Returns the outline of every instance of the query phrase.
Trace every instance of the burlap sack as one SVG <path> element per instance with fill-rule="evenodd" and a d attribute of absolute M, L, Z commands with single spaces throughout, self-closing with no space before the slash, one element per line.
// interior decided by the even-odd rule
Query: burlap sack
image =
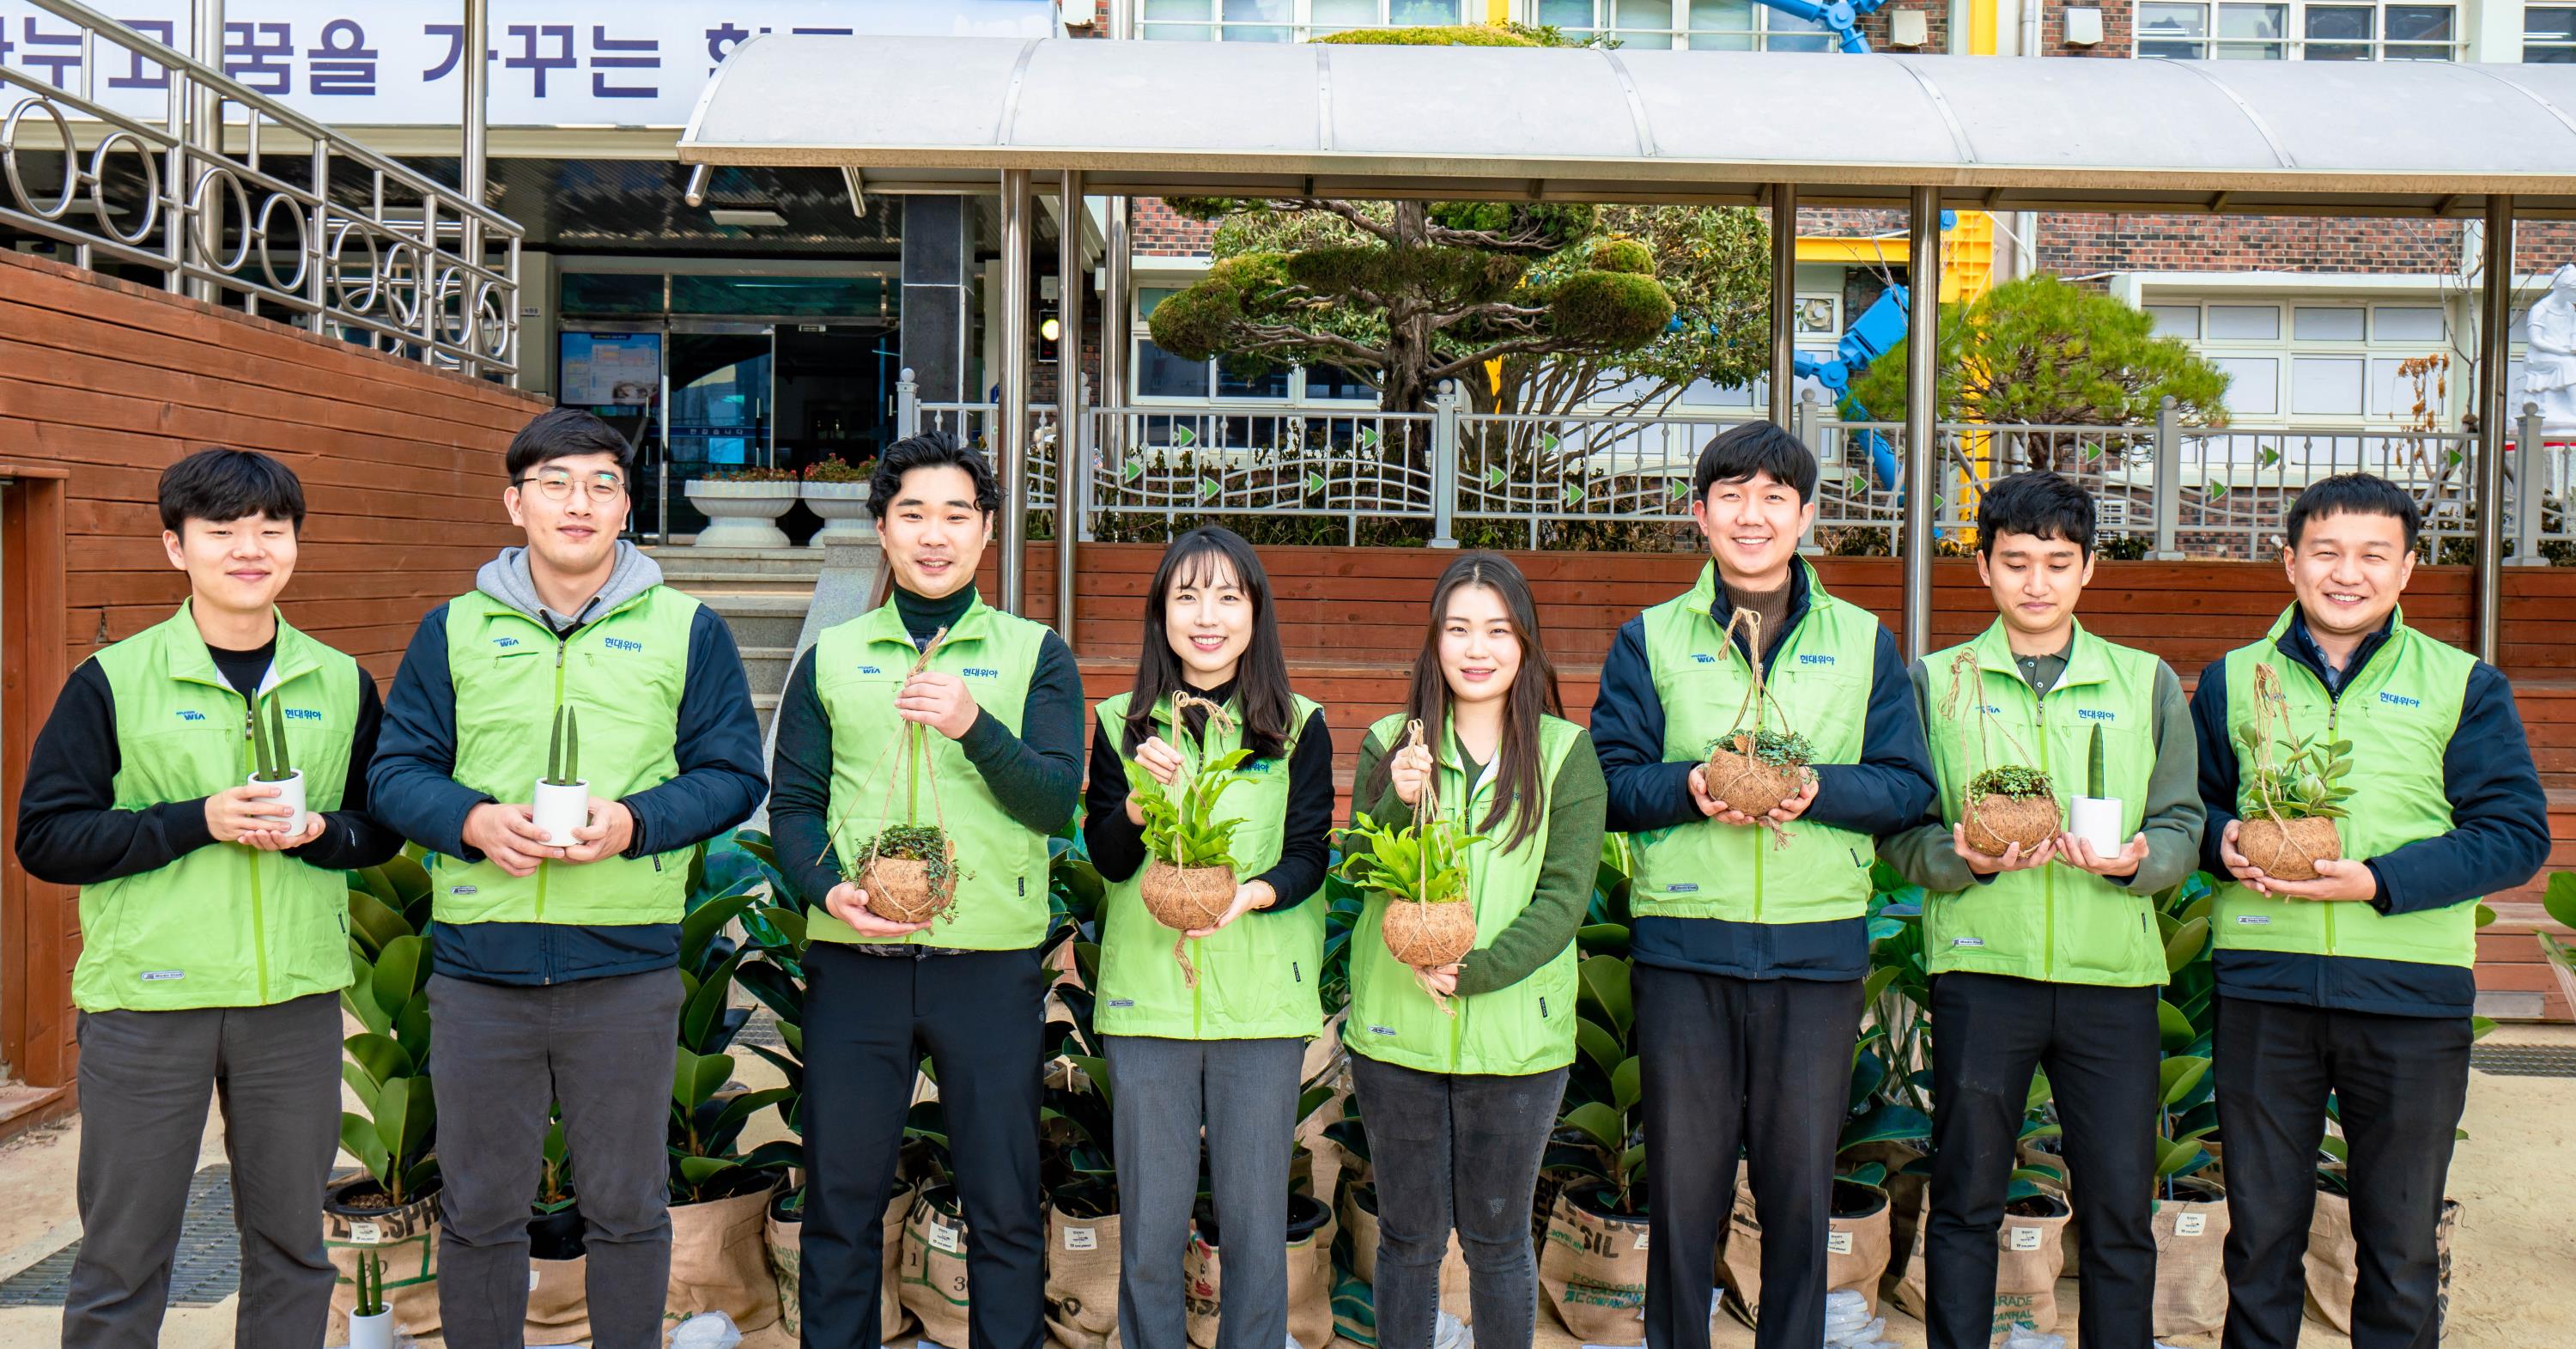
<path fill-rule="evenodd" d="M 2223 1325 L 2229 1304 L 2222 1251 L 2231 1221 L 2222 1191 L 2214 1185 L 2187 1179 L 2174 1182 L 2178 1198 L 2158 1201 L 2151 1222 L 2157 1254 L 2151 1333 L 2158 1338 L 2217 1333 Z"/>
<path fill-rule="evenodd" d="M 782 1219 L 774 1209 L 766 1216 L 764 1233 L 770 1271 L 778 1294 L 780 1310 L 777 1325 L 790 1335 L 799 1334 L 801 1327 L 801 1217 L 794 1220 Z M 891 1296 L 881 1299 L 886 1303 L 893 1303 Z"/>
<path fill-rule="evenodd" d="M 1381 1233 L 1372 1186 L 1345 1186 L 1336 1219 L 1344 1235 L 1341 1244 L 1349 1251 L 1345 1266 L 1360 1282 L 1373 1288 Z M 1469 1273 L 1458 1233 L 1452 1229 L 1440 1269 L 1438 1289 L 1440 1308 L 1464 1324 L 1471 1324 Z"/>
<path fill-rule="evenodd" d="M 970 1237 L 953 1187 L 944 1185 L 926 1188 L 914 1199 L 904 1227 L 898 1283 L 902 1306 L 920 1320 L 922 1336 L 940 1345 L 963 1349 L 968 1343 L 969 1282 L 967 1264 Z"/>
<path fill-rule="evenodd" d="M 347 1343 L 348 1317 L 355 1304 L 355 1277 L 362 1254 L 371 1252 L 383 1259 L 385 1297 L 397 1330 L 421 1337 L 440 1331 L 436 1260 L 439 1231 L 434 1193 L 397 1209 L 350 1209 L 326 1199 L 324 1217 L 326 1251 L 335 1269 L 335 1282 L 326 1331 L 326 1343 Z"/>
<path fill-rule="evenodd" d="M 1643 1217 L 1609 1217 L 1594 1212 L 1577 1199 L 1602 1193 L 1600 1186 L 1571 1186 L 1557 1197 L 1539 1260 L 1540 1286 L 1562 1324 L 1586 1345 L 1636 1345 L 1644 1342 L 1643 1314 L 1648 1266 L 1648 1221 Z"/>
<path fill-rule="evenodd" d="M 2058 1318 L 2055 1286 L 2062 1273 L 2063 1255 L 2061 1231 L 2071 1217 L 2071 1209 L 2055 1195 L 2042 1195 L 2052 1212 L 2045 1216 L 2006 1215 L 1997 1233 L 1999 1255 L 1992 1330 L 1997 1344 L 2015 1323 L 2026 1324 L 2043 1335 L 2054 1331 Z M 1893 1299 L 1899 1308 L 1920 1319 L 1927 1308 L 1923 1238 L 1919 1230 Z"/>
<path fill-rule="evenodd" d="M 2040 1146 L 2038 1140 L 2025 1139 L 2017 1144 L 2017 1164 L 2021 1167 L 2051 1171 L 2061 1178 L 2055 1182 L 2041 1182 L 2042 1187 L 2054 1191 L 2071 1205 L 2073 1193 L 2071 1169 L 2062 1154 Z M 2061 1278 L 2080 1277 L 2080 1252 L 2078 1227 L 2070 1221 L 2062 1229 L 2060 1236 L 2063 1253 Z"/>
<path fill-rule="evenodd" d="M 779 1290 L 768 1265 L 765 1230 L 769 1205 L 777 1183 L 774 1178 L 748 1193 L 700 1203 L 671 1205 L 672 1243 L 664 1319 L 667 1326 L 707 1311 L 724 1310 L 745 1333 L 770 1326 L 780 1315 Z"/>
<path fill-rule="evenodd" d="M 907 1221 L 919 1193 L 918 1185 L 904 1183 L 890 1199 L 881 1219 L 880 1343 L 889 1343 L 911 1325 L 912 1315 L 900 1295 L 902 1265 Z"/>
<path fill-rule="evenodd" d="M 1336 1227 L 1331 1212 L 1309 1196 L 1291 1196 L 1291 1232 L 1303 1226 L 1306 1233 L 1287 1244 L 1288 1335 L 1298 1346 L 1322 1349 L 1334 1338 L 1332 1250 Z M 1222 1252 L 1195 1232 L 1183 1257 L 1187 1339 L 1198 1349 L 1216 1349 L 1222 1302 Z"/>
<path fill-rule="evenodd" d="M 586 1307 L 586 1256 L 565 1260 L 531 1260 L 531 1282 L 522 1341 L 531 1346 L 570 1345 L 588 1342 L 592 1334 Z"/>
<path fill-rule="evenodd" d="M 1120 1342 L 1117 1325 L 1121 1254 L 1119 1218 L 1075 1219 L 1049 1208 L 1045 1292 L 1050 1340 L 1061 1349 L 1116 1349 Z"/>
<path fill-rule="evenodd" d="M 1838 1180 L 1835 1187 L 1834 1209 L 1851 1215 L 1830 1218 L 1827 1249 L 1828 1291 L 1854 1290 L 1867 1298 L 1872 1316 L 1877 1313 L 1881 1279 L 1890 1261 L 1890 1204 L 1887 1194 L 1874 1187 Z M 1750 1324 L 1757 1323 L 1760 1300 L 1761 1231 L 1750 1184 L 1740 1179 L 1721 1252 L 1721 1277 L 1728 1309 Z"/>
<path fill-rule="evenodd" d="M 2305 1257 L 2306 1315 L 2343 1334 L 2350 1334 L 2352 1303 L 2358 1272 L 2357 1243 L 2352 1230 L 2349 1199 L 2342 1194 L 2322 1190 L 2317 1194 Z M 2462 1206 L 2457 1200 L 2445 1199 L 2436 1231 L 2439 1282 L 2437 1323 L 2446 1322 L 2452 1266 L 2452 1248 Z"/>

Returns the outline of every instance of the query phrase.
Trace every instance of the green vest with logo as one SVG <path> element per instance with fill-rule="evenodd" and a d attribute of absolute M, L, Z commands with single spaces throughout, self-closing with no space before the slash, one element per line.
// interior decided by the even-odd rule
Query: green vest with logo
<path fill-rule="evenodd" d="M 478 589 L 448 602 L 446 636 L 456 722 L 455 781 L 502 803 L 527 803 L 547 769 L 556 712 L 566 706 L 577 712 L 579 774 L 593 797 L 615 801 L 675 778 L 678 715 L 697 600 L 657 584 L 558 639 L 544 622 Z M 675 924 L 684 912 L 689 849 L 633 858 L 613 856 L 582 864 L 547 860 L 529 877 L 513 877 L 493 862 L 433 856 L 434 917 L 447 925 L 502 921 L 601 926 Z"/>
<path fill-rule="evenodd" d="M 290 856 L 220 841 L 194 850 L 159 868 L 80 888 L 82 948 L 73 977 L 74 1001 L 84 1012 L 266 1006 L 344 988 L 349 982 L 347 878 Z M 115 809 L 132 811 L 204 797 L 244 785 L 254 768 L 249 702 L 221 675 L 185 603 L 175 616 L 94 655 L 112 693 L 119 764 L 112 781 Z M 303 774 L 308 811 L 338 809 L 350 762 L 362 673 L 353 659 L 291 628 L 280 618 L 271 673 L 260 697 L 282 703 L 290 765 Z"/>
<path fill-rule="evenodd" d="M 1351 941 L 1352 1010 L 1343 1036 L 1352 1051 L 1383 1062 L 1432 1073 L 1520 1076 L 1545 1072 L 1572 1062 L 1576 1046 L 1575 1001 L 1579 955 L 1572 944 L 1513 985 L 1450 1001 L 1454 1016 L 1441 1012 L 1407 966 L 1388 951 L 1379 933 L 1388 898 L 1372 890 Z M 1495 838 L 1469 845 L 1465 858 L 1479 949 L 1490 945 L 1532 901 L 1544 862 L 1550 829 L 1544 817 L 1528 837 L 1508 848 Z M 1473 830 L 1493 812 L 1497 787 L 1492 764 L 1473 784 L 1465 778 L 1453 728 L 1444 734 L 1434 790 L 1446 816 Z M 1544 716 L 1540 729 L 1540 765 L 1551 807 L 1556 779 L 1581 733 L 1571 722 Z M 1396 745 L 1407 720 L 1400 714 L 1380 719 L 1369 732 L 1383 745 Z M 1509 837 L 1515 818 L 1509 814 L 1497 832 Z"/>
<path fill-rule="evenodd" d="M 1977 771 L 2023 759 L 2004 729 L 2034 758 L 2027 764 L 2049 774 L 2063 821 L 2071 798 L 2084 793 L 2092 734 L 2099 728 L 2105 749 L 2105 790 L 2123 802 L 2122 839 L 2134 837 L 2143 825 L 2144 797 L 2156 763 L 2153 721 L 2157 658 L 2075 629 L 2062 674 L 2045 697 L 2035 696 L 2019 669 L 2000 621 L 1971 643 L 1927 656 L 1927 731 L 1944 825 L 1960 823 L 1965 786 Z M 1924 908 L 1925 938 L 1933 973 L 1960 970 L 2055 982 L 2123 987 L 2162 986 L 2169 976 L 2149 899 L 2076 867 L 2053 861 L 2043 868 L 2003 873 L 1961 892 L 1928 896 Z M 1980 696 L 1995 726 L 1966 704 L 1945 715 L 1952 664 L 1962 649 L 1976 653 Z"/>
<path fill-rule="evenodd" d="M 1635 914 L 1785 924 L 1858 918 L 1867 908 L 1874 841 L 1865 834 L 1802 818 L 1786 825 L 1787 846 L 1779 847 L 1770 828 L 1697 820 L 1632 835 L 1635 863 L 1632 904 Z M 1765 723 L 1778 730 L 1783 708 L 1790 728 L 1810 740 L 1817 764 L 1856 764 L 1862 751 L 1880 625 L 1872 613 L 1831 597 L 1804 561 L 1810 608 L 1775 648 L 1767 686 L 1779 705 Z M 1753 670 L 1711 612 L 1720 592 L 1714 564 L 1708 564 L 1691 592 L 1643 612 L 1643 638 L 1652 678 L 1666 718 L 1662 758 L 1668 762 L 1704 761 L 1718 739 L 1736 729 Z M 1741 727 L 1751 729 L 1752 711 L 1745 709 Z"/>
<path fill-rule="evenodd" d="M 1191 988 L 1173 952 L 1180 933 L 1157 922 L 1142 903 L 1139 872 L 1107 886 L 1095 1019 L 1101 1033 L 1183 1039 L 1311 1038 L 1321 1032 L 1322 1016 L 1317 980 L 1324 942 L 1327 905 L 1311 897 L 1282 913 L 1250 912 L 1213 936 L 1186 941 L 1187 954 L 1199 977 Z M 1276 864 L 1283 850 L 1293 736 L 1277 758 L 1246 760 L 1215 806 L 1215 820 L 1237 822 L 1231 849 L 1239 881 L 1256 877 Z M 1126 757 L 1128 693 L 1105 700 L 1096 711 L 1101 727 Z M 1241 746 L 1241 733 L 1209 728 L 1201 750 L 1185 755 L 1194 764 L 1221 757 Z M 1153 710 L 1158 735 L 1180 747 L 1168 698 Z M 1292 697 L 1292 733 L 1305 727 L 1318 706 L 1303 697 Z M 1230 698 L 1225 708 L 1240 718 L 1240 704 Z"/>
<path fill-rule="evenodd" d="M 2255 669 L 2270 664 L 2286 701 L 2291 735 L 2351 745 L 2352 770 L 2340 783 L 2353 791 L 2335 825 L 2344 858 L 2363 861 L 2450 831 L 2453 821 L 2443 770 L 2444 757 L 2458 724 L 2476 657 L 2410 629 L 2397 612 L 2388 638 L 2334 697 L 2308 667 L 2276 649 L 2297 611 L 2293 605 L 2261 640 L 2224 657 L 2230 736 L 2240 778 L 2236 812 L 2241 821 L 2262 816 L 2251 789 L 2257 760 L 2244 742 L 2259 720 Z M 2230 880 L 2217 889 L 2217 944 L 2222 948 L 2370 958 L 2467 967 L 2475 964 L 2476 899 L 2443 908 L 2389 916 L 2364 903 L 2299 901 L 2264 897 Z M 2277 765 L 2283 733 L 2277 714 L 2271 724 Z"/>
<path fill-rule="evenodd" d="M 1013 821 L 956 741 L 924 726 L 918 742 L 925 750 L 916 798 L 906 766 L 911 756 L 896 745 L 906 726 L 892 704 L 921 654 L 890 602 L 824 632 L 814 647 L 813 682 L 830 726 L 833 763 L 827 826 L 844 874 L 853 874 L 867 844 L 885 823 L 941 824 L 954 847 L 957 870 L 951 914 L 926 930 L 896 938 L 864 937 L 816 904 L 809 913 L 809 939 L 855 943 L 888 943 L 970 950 L 1033 949 L 1043 938 L 1049 917 L 1047 836 Z M 979 597 L 951 628 L 928 668 L 961 679 L 979 707 L 1017 736 L 1046 627 L 988 607 Z"/>

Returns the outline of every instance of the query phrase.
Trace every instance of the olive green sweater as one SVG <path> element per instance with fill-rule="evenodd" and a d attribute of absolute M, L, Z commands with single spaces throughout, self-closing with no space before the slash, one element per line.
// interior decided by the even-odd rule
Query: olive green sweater
<path fill-rule="evenodd" d="M 1544 858 L 1531 902 L 1492 942 L 1471 952 L 1461 965 L 1456 994 L 1470 996 L 1508 987 L 1535 972 L 1567 947 L 1584 921 L 1598 872 L 1607 795 L 1605 780 L 1587 732 L 1581 733 L 1558 771 L 1549 796 Z M 1353 781 L 1353 807 L 1381 821 L 1408 818 L 1410 809 L 1389 786 L 1372 801 L 1364 798 L 1388 749 L 1373 733 L 1363 740 Z M 1481 773 L 1481 765 L 1466 765 L 1470 777 Z"/>

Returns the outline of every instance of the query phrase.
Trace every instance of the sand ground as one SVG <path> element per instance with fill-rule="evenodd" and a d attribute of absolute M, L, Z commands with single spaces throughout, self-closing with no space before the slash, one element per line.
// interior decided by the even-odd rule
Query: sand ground
<path fill-rule="evenodd" d="M 2446 1344 L 2459 1349 L 2532 1349 L 2576 1343 L 2564 1291 L 2576 1285 L 2576 1079 L 2498 1076 L 2473 1071 L 2464 1128 L 2470 1136 L 2457 1150 L 2450 1190 L 2464 1205 L 2456 1246 L 2453 1296 Z M 60 1248 L 78 1234 L 74 1176 L 81 1122 L 74 1120 L 0 1145 L 0 1278 L 6 1278 Z M 161 1342 L 172 1349 L 206 1349 L 233 1344 L 234 1300 L 213 1307 L 172 1309 Z M 0 1345 L 35 1347 L 57 1341 L 59 1308 L 0 1308 Z M 2576 1045 L 2576 1027 L 2505 1027 L 2492 1043 Z M 1920 1324 L 1889 1307 L 1888 1338 L 1910 1349 L 1924 1342 Z M 1752 1333 L 1721 1315 L 1715 1333 L 1716 1349 L 1748 1349 Z M 2316 1349 L 2348 1349 L 2348 1339 L 2311 1321 L 2301 1342 Z M 1542 1310 L 1540 1349 L 1573 1349 L 1575 1341 Z M 200 1164 L 219 1162 L 224 1156 L 221 1122 L 210 1115 Z M 795 1338 L 774 1327 L 747 1336 L 745 1349 L 784 1349 Z M 2070 1278 L 2059 1285 L 2070 1344 L 2078 1287 Z M 2189 1337 L 2173 1342 L 2178 1349 L 2215 1345 L 2215 1337 Z M 767 1066 L 744 1053 L 746 1082 Z M 914 1349 L 908 1336 L 896 1349 Z"/>

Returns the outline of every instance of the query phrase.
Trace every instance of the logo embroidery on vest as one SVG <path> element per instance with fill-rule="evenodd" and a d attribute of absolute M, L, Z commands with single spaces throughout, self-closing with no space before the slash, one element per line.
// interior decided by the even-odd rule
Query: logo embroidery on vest
<path fill-rule="evenodd" d="M 862 664 L 856 667 L 858 673 L 870 675 L 882 674 L 882 670 L 878 666 Z"/>
<path fill-rule="evenodd" d="M 2267 925 L 2273 920 L 2267 915 L 2239 915 L 2235 921 L 2240 925 L 2254 926 L 2261 925 Z"/>
<path fill-rule="evenodd" d="M 1121 1009 L 1132 1008 L 1136 1005 L 1133 999 L 1115 998 L 1109 1001 L 1108 1006 L 1114 1009 Z"/>
<path fill-rule="evenodd" d="M 1683 893 L 1696 893 L 1700 887 L 1696 883 L 1683 882 L 1674 883 L 1667 887 L 1667 892 L 1676 894 Z"/>
<path fill-rule="evenodd" d="M 177 710 L 176 714 L 182 721 L 199 722 L 207 720 L 204 714 L 193 710 Z"/>
<path fill-rule="evenodd" d="M 185 975 L 183 970 L 172 969 L 173 970 L 144 971 L 139 977 L 142 982 L 154 982 L 175 981 L 184 979 Z"/>
<path fill-rule="evenodd" d="M 520 645 L 519 639 L 511 637 L 499 637 L 493 639 L 494 645 L 504 648 L 511 648 Z"/>
<path fill-rule="evenodd" d="M 2422 704 L 2419 698 L 2385 692 L 2381 692 L 2378 696 L 2379 701 L 2386 704 L 2411 708 L 2420 708 Z"/>
<path fill-rule="evenodd" d="M 1985 939 L 1978 937 L 1954 937 L 1951 944 L 1955 948 L 1983 948 L 1986 944 Z"/>
<path fill-rule="evenodd" d="M 997 679 L 1000 672 L 996 669 L 977 667 L 966 667 L 960 673 L 966 677 L 988 679 Z"/>
<path fill-rule="evenodd" d="M 2108 710 L 2089 708 L 2079 709 L 2078 715 L 2081 719 L 2106 722 L 2117 721 L 2116 713 Z"/>
<path fill-rule="evenodd" d="M 1398 1033 L 1395 1029 L 1381 1025 L 1372 1025 L 1367 1028 L 1371 1033 L 1378 1036 L 1388 1038 L 1395 1038 Z"/>
<path fill-rule="evenodd" d="M 1691 657 L 1693 661 L 1702 664 L 1716 664 L 1716 658 L 1710 654 L 1693 652 Z"/>
<path fill-rule="evenodd" d="M 315 709 L 288 708 L 285 713 L 288 718 L 299 720 L 319 721 L 323 719 L 323 713 Z"/>
<path fill-rule="evenodd" d="M 1835 656 L 1828 654 L 1820 654 L 1800 653 L 1799 660 L 1800 665 L 1828 665 L 1837 664 Z"/>
<path fill-rule="evenodd" d="M 645 648 L 641 642 L 612 636 L 603 637 L 603 644 L 608 650 L 635 653 L 641 653 Z"/>
<path fill-rule="evenodd" d="M 458 885 L 451 888 L 450 893 L 455 896 L 471 896 L 478 893 L 478 887 L 471 885 Z"/>

